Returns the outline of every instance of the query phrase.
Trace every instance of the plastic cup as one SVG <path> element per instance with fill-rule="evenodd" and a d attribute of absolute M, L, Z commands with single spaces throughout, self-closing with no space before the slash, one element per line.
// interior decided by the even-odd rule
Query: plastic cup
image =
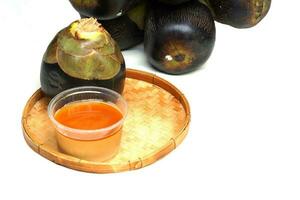
<path fill-rule="evenodd" d="M 99 87 L 87 86 L 85 87 L 78 87 L 64 91 L 53 98 L 50 102 L 48 108 L 48 115 L 56 130 L 57 142 L 60 150 L 67 154 L 71 155 L 80 159 L 91 161 L 102 161 L 109 160 L 117 154 L 120 146 L 123 125 L 127 112 L 127 105 L 123 97 L 119 94 L 109 89 Z M 91 130 L 75 129 L 64 125 L 55 119 L 56 112 L 64 106 L 71 103 L 82 102 L 87 102 L 90 101 L 98 101 L 109 105 L 119 110 L 122 114 L 122 119 L 111 125 L 100 129 Z"/>

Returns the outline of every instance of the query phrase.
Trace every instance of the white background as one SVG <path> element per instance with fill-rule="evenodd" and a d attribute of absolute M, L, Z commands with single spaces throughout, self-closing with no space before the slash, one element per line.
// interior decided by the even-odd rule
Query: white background
<path fill-rule="evenodd" d="M 0 71 L 1 107 L 0 122 L 1 126 L 0 149 L 0 199 L 125 199 L 215 199 L 228 199 L 233 200 L 256 199 L 300 199 L 300 67 L 299 54 L 300 38 L 299 24 L 300 14 L 299 10 L 300 4 L 297 0 L 273 0 L 273 5 L 267 17 L 257 26 L 251 29 L 239 30 L 217 23 L 217 40 L 212 56 L 203 68 L 193 73 L 182 76 L 170 76 L 154 71 L 147 63 L 141 46 L 124 53 L 128 67 L 154 72 L 170 81 L 183 91 L 190 102 L 192 111 L 192 120 L 190 132 L 185 141 L 171 154 L 154 164 L 140 170 L 122 173 L 101 175 L 85 173 L 72 170 L 54 164 L 35 153 L 27 146 L 23 138 L 20 121 L 23 108 L 27 100 L 39 86 L 39 74 L 41 58 L 48 44 L 56 32 L 79 17 L 67 0 L 0 0 Z"/>

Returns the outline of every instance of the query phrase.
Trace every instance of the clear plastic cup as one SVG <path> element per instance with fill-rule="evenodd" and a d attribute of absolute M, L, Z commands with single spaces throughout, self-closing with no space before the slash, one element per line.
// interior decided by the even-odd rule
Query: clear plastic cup
<path fill-rule="evenodd" d="M 123 125 L 127 112 L 127 105 L 123 97 L 119 94 L 109 89 L 99 87 L 88 86 L 84 87 L 79 87 L 67 90 L 54 97 L 49 104 L 48 109 L 48 114 L 50 119 L 55 127 L 58 145 L 63 152 L 81 159 L 92 161 L 104 161 L 110 159 L 116 155 L 120 146 Z M 75 129 L 64 125 L 55 119 L 56 112 L 64 106 L 68 104 L 82 102 L 87 102 L 89 101 L 105 103 L 119 110 L 122 114 L 122 119 L 107 127 L 99 129 L 89 130 Z"/>

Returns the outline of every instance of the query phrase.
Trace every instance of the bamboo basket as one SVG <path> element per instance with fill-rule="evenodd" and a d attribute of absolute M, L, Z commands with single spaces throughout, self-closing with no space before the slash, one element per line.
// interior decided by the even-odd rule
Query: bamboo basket
<path fill-rule="evenodd" d="M 188 102 L 184 95 L 173 85 L 156 75 L 136 70 L 128 69 L 126 72 L 126 78 L 125 89 L 123 94 L 128 104 L 128 114 L 124 124 L 122 135 L 121 146 L 119 153 L 113 159 L 104 162 L 90 161 L 83 160 L 63 153 L 58 148 L 55 135 L 55 130 L 48 117 L 47 112 L 47 107 L 50 99 L 44 96 L 41 90 L 36 91 L 28 101 L 23 111 L 22 122 L 24 137 L 28 145 L 36 152 L 47 159 L 57 164 L 77 170 L 96 173 L 110 173 L 140 169 L 153 163 L 165 156 L 177 147 L 187 135 L 190 121 L 190 110 Z"/>

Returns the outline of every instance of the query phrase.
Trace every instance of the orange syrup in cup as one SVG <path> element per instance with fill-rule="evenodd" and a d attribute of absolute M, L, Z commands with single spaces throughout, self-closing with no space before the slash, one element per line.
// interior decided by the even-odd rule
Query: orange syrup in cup
<path fill-rule="evenodd" d="M 97 87 L 80 87 L 65 91 L 52 99 L 48 107 L 48 114 L 56 129 L 56 135 L 58 147 L 62 152 L 80 159 L 90 161 L 105 161 L 111 159 L 117 154 L 120 147 L 123 123 L 127 112 L 127 105 L 124 99 L 118 94 L 108 89 Z"/>

